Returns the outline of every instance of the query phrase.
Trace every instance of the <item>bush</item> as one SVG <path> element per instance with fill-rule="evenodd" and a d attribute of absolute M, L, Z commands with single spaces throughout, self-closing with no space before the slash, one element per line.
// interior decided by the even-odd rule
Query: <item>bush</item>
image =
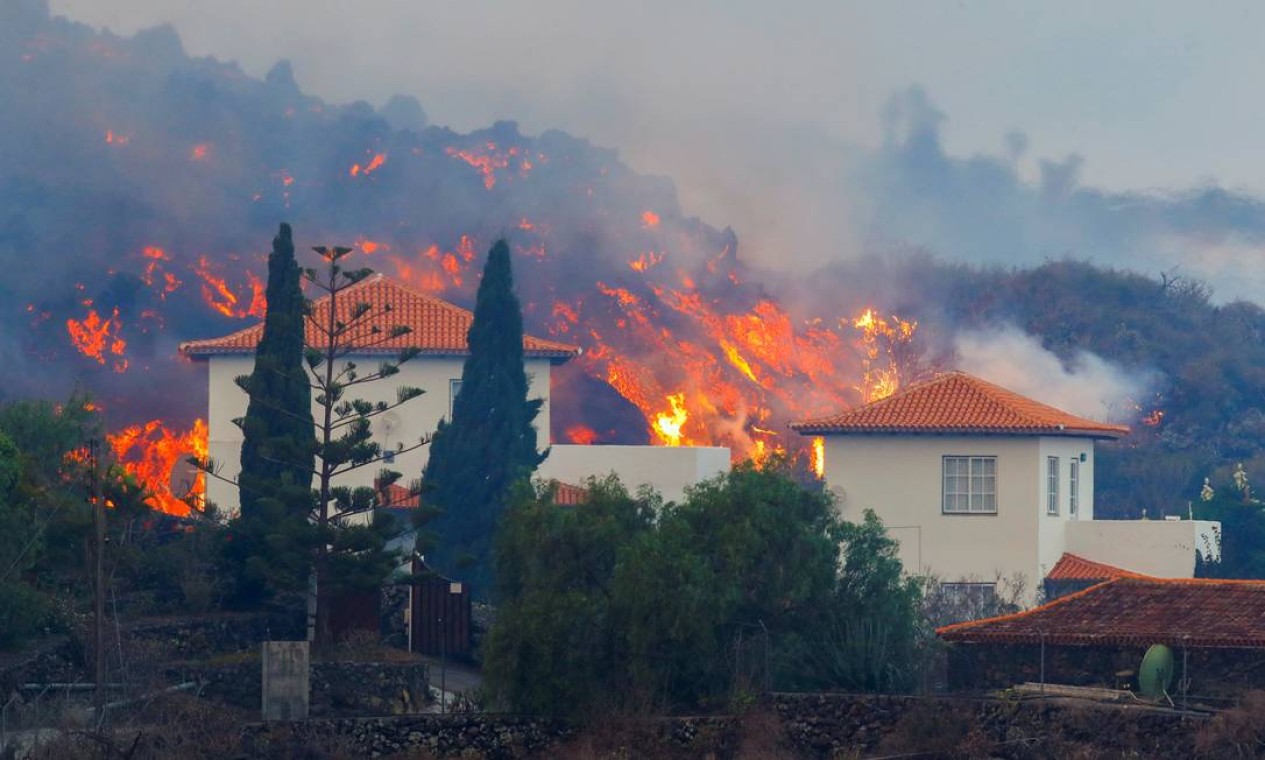
<path fill-rule="evenodd" d="M 0 584 L 0 649 L 11 649 L 19 646 L 30 638 L 59 628 L 55 608 L 50 599 L 33 588 L 23 583 Z"/>

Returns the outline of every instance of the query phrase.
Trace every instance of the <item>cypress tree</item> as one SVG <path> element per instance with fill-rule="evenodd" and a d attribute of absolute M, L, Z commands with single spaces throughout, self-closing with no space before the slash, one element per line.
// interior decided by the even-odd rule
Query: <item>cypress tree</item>
<path fill-rule="evenodd" d="M 438 543 L 430 555 L 434 566 L 442 572 L 461 575 L 474 584 L 476 594 L 485 595 L 491 578 L 491 543 L 501 514 L 515 484 L 530 477 L 549 451 L 537 451 L 534 421 L 543 403 L 541 399 L 527 399 L 528 381 L 524 368 L 522 315 L 519 302 L 514 292 L 509 247 L 502 239 L 491 248 L 481 279 L 468 341 L 469 354 L 464 363 L 460 388 L 453 403 L 452 420 L 442 420 L 431 442 L 431 452 L 423 474 L 423 494 L 428 503 L 442 512 L 431 525 Z"/>
<path fill-rule="evenodd" d="M 310 387 L 304 364 L 304 331 L 306 303 L 301 287 L 301 272 L 296 260 L 290 225 L 282 223 L 268 259 L 267 310 L 252 375 L 235 378 L 238 385 L 250 396 L 246 416 L 235 421 L 243 432 L 240 475 L 238 479 L 240 512 L 228 558 L 237 583 L 237 596 L 243 601 L 253 601 L 274 589 L 297 590 L 305 586 L 310 548 L 306 545 L 307 519 L 313 503 L 312 488 L 315 446 Z"/>

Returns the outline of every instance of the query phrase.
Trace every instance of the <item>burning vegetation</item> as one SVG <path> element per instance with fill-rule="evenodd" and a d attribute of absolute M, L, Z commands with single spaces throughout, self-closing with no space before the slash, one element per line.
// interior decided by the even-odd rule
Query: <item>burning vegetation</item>
<path fill-rule="evenodd" d="M 459 305 L 471 306 L 481 251 L 504 233 L 512 244 L 526 331 L 579 344 L 584 352 L 569 371 L 583 373 L 583 382 L 555 385 L 551 414 L 557 442 L 730 446 L 736 458 L 762 459 L 776 452 L 808 454 L 809 443 L 785 430 L 790 419 L 836 411 L 891 391 L 910 374 L 901 354 L 914 342 L 916 324 L 893 319 L 862 327 L 860 302 L 799 303 L 766 287 L 738 256 L 736 236 L 683 214 L 669 182 L 632 173 L 613 153 L 556 131 L 526 137 L 509 121 L 464 136 L 444 129 L 395 130 L 370 109 L 333 107 L 303 94 L 280 73 L 254 82 L 230 64 L 186 58 L 178 46 L 93 32 L 61 19 L 0 11 L 0 68 L 0 96 L 11 105 L 13 150 L 0 173 L 15 188 L 34 181 L 44 190 L 6 196 L 32 227 L 24 234 L 49 252 L 30 258 L 11 286 L 21 297 L 5 316 L 34 367 L 11 378 L 14 393 L 64 393 L 67 362 L 108 409 L 117 451 L 155 492 L 170 491 L 176 449 L 194 450 L 206 398 L 174 350 L 180 340 L 227 334 L 264 315 L 264 262 L 255 245 L 280 218 L 313 239 L 352 241 L 369 266 Z M 99 92 L 90 109 L 65 113 L 50 111 L 49 91 Z M 64 251 L 73 251 L 81 285 L 63 285 Z M 213 93 L 190 119 L 189 91 Z M 47 134 L 45 123 L 66 123 L 78 137 Z M 179 499 L 159 497 L 164 509 L 180 511 Z M 102 57 L 99 42 L 119 54 Z"/>

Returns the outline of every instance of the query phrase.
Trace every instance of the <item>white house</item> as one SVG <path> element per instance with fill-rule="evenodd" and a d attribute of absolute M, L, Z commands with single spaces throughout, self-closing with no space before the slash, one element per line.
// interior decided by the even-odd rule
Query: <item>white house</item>
<path fill-rule="evenodd" d="M 441 418 L 450 418 L 468 350 L 467 337 L 473 313 L 377 273 L 339 294 L 339 310 L 349 313 L 356 303 L 368 303 L 373 307 L 363 333 L 374 338 L 375 348 L 344 357 L 367 369 L 407 347 L 418 347 L 420 355 L 402 365 L 397 376 L 355 387 L 351 395 L 371 402 L 395 400 L 396 388 L 406 385 L 422 388 L 426 393 L 387 414 L 374 418 L 372 427 L 375 439 L 385 450 L 433 434 Z M 231 515 L 238 510 L 238 490 L 234 482 L 240 470 L 241 429 L 232 421 L 245 415 L 249 399 L 234 379 L 252 373 L 256 346 L 262 337 L 263 323 L 221 337 L 182 343 L 178 349 L 188 358 L 207 364 L 209 376 L 208 403 L 208 454 L 222 478 L 207 478 L 207 500 Z M 616 473 L 630 489 L 649 484 L 669 499 L 680 499 L 686 486 L 729 470 L 729 449 L 710 447 L 598 446 L 555 445 L 537 475 L 576 484 L 588 477 Z M 579 347 L 536 337 L 524 336 L 525 369 L 529 379 L 529 397 L 545 401 L 535 422 L 538 450 L 550 445 L 550 368 L 580 354 Z M 389 467 L 402 473 L 406 481 L 420 477 L 430 449 L 424 446 L 396 457 Z M 345 475 L 339 485 L 371 486 L 379 467 L 370 465 Z M 375 326 L 385 331 L 396 325 L 408 326 L 412 332 L 379 345 L 377 335 L 369 332 Z M 322 323 L 331 303 L 328 297 L 313 302 L 317 320 Z M 308 344 L 320 342 L 309 322 Z"/>
<path fill-rule="evenodd" d="M 874 510 L 900 544 L 901 561 L 909 572 L 931 572 L 947 583 L 969 584 L 972 589 L 1021 576 L 1030 597 L 1065 552 L 1125 569 L 1161 577 L 1193 577 L 1197 551 L 1208 546 L 1214 523 L 1191 521 L 1094 521 L 1094 442 L 1125 437 L 1129 428 L 1077 417 L 964 373 L 952 371 L 860 408 L 824 418 L 792 423 L 799 433 L 824 438 L 824 477 L 845 519 L 858 520 L 866 509 Z"/>
<path fill-rule="evenodd" d="M 412 332 L 345 358 L 367 369 L 411 346 L 420 349 L 420 355 L 402 365 L 398 375 L 356 387 L 351 395 L 373 402 L 394 401 L 397 387 L 406 385 L 422 388 L 426 393 L 373 421 L 374 438 L 387 450 L 398 443 L 409 444 L 433 433 L 440 419 L 451 416 L 451 404 L 459 388 L 464 359 L 469 354 L 466 339 L 474 314 L 377 273 L 339 294 L 339 311 L 352 309 L 356 303 L 370 303 L 374 309 L 368 315 L 373 325 L 385 330 L 397 325 L 409 326 Z M 178 349 L 189 359 L 206 362 L 209 374 L 208 431 L 210 457 L 223 477 L 234 481 L 240 470 L 241 430 L 232 421 L 245 415 L 249 397 L 233 382 L 236 377 L 252 373 L 255 349 L 264 331 L 261 323 L 223 337 L 182 343 Z M 578 356 L 578 347 L 525 335 L 524 340 L 525 369 L 529 378 L 529 396 L 545 400 L 536 422 L 539 449 L 549 444 L 551 366 Z M 207 499 L 230 514 L 238 508 L 237 486 L 217 478 L 207 478 Z M 405 474 L 405 479 L 419 478 L 430 450 L 425 446 L 397 457 L 389 467 Z M 379 466 L 368 466 L 347 474 L 340 485 L 371 486 Z M 328 312 L 330 299 L 326 297 L 313 303 L 318 321 Z M 319 343 L 309 322 L 308 343 Z"/>

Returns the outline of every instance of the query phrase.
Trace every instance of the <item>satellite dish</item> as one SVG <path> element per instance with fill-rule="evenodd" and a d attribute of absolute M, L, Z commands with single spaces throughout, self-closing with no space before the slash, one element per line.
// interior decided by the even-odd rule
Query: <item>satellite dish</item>
<path fill-rule="evenodd" d="M 1155 644 L 1148 648 L 1144 656 L 1138 672 L 1138 683 L 1141 694 L 1148 698 L 1158 700 L 1167 697 L 1174 675 L 1174 661 L 1173 654 L 1170 648 L 1161 644 Z"/>
<path fill-rule="evenodd" d="M 394 433 L 399 429 L 401 420 L 399 416 L 394 412 L 386 412 L 379 417 L 376 421 L 376 425 L 381 432 L 385 441 L 390 441 Z"/>

